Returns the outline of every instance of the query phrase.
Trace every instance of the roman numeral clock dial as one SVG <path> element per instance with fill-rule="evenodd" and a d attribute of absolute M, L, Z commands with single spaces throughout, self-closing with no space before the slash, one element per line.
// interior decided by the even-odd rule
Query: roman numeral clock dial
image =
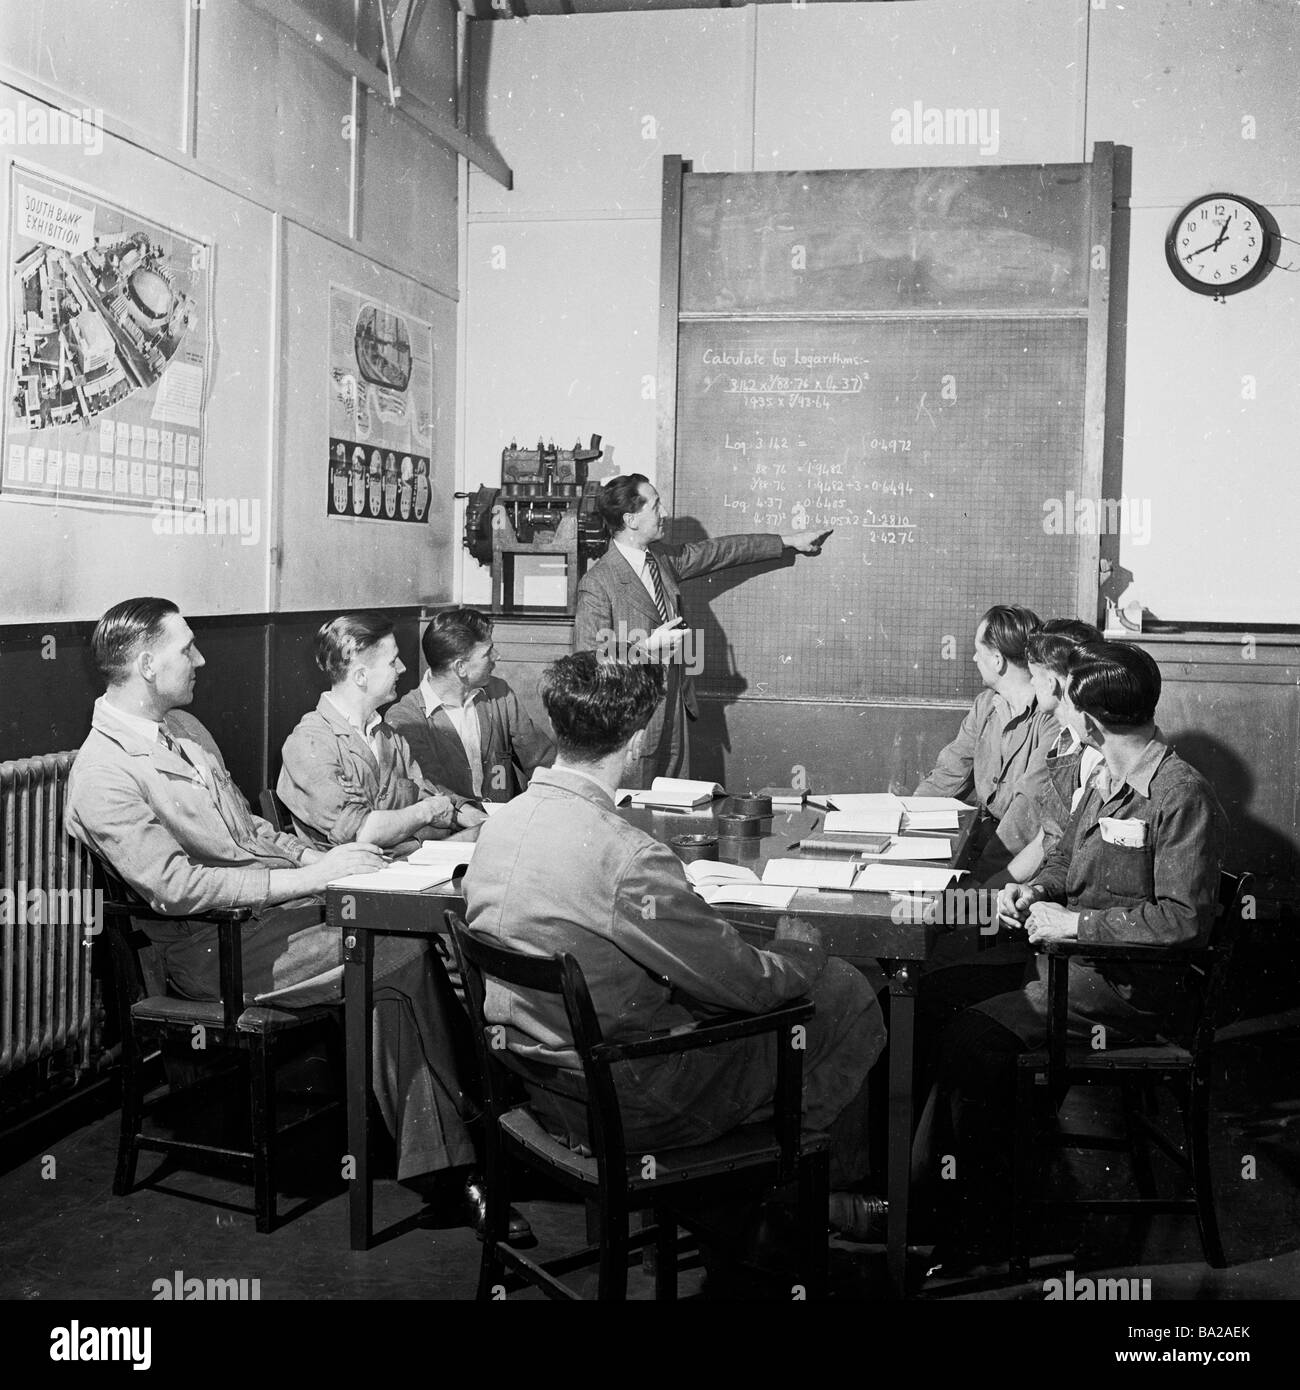
<path fill-rule="evenodd" d="M 1222 298 L 1256 285 L 1276 263 L 1279 237 L 1278 226 L 1267 209 L 1241 196 L 1216 192 L 1193 201 L 1179 213 L 1166 238 L 1166 259 L 1176 279 L 1191 291 Z"/>

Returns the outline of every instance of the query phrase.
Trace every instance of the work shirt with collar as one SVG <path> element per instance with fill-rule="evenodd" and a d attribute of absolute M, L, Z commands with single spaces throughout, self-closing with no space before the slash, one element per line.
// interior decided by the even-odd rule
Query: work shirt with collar
<path fill-rule="evenodd" d="M 378 757 L 381 741 L 377 732 L 382 721 L 380 715 L 376 712 L 363 724 L 336 702 L 330 692 L 324 692 L 320 699 L 329 703 L 333 711 L 359 731 L 374 754 Z"/>
<path fill-rule="evenodd" d="M 1042 832 L 1043 836 L 1043 862 L 1058 844 L 1087 784 L 1104 764 L 1101 752 L 1084 744 L 1067 728 L 1062 730 L 1042 766 L 1029 771 L 1020 782 L 1008 807 L 998 823 L 974 870 L 975 878 L 984 881 L 999 873 Z"/>
<path fill-rule="evenodd" d="M 1039 708 L 1036 698 L 1020 713 L 1014 713 L 1005 696 L 987 687 L 978 694 L 955 739 L 940 752 L 934 768 L 915 790 L 916 796 L 948 796 L 966 800 L 972 796 L 996 820 L 1000 820 L 1009 808 L 1017 788 L 1028 773 L 1042 766 L 1059 729 L 1055 716 Z"/>
<path fill-rule="evenodd" d="M 281 770 L 276 793 L 293 814 L 296 828 L 320 849 L 355 841 L 370 812 L 406 809 L 428 795 L 449 795 L 455 806 L 466 801 L 427 781 L 403 738 L 377 716 L 368 736 L 324 693 L 315 710 L 305 714 L 283 745 Z M 444 838 L 452 828 L 450 817 L 438 827 L 421 827 L 411 838 L 391 847 L 397 853 L 409 852 L 423 839 Z"/>
<path fill-rule="evenodd" d="M 496 802 L 507 802 L 523 788 L 515 765 L 529 778 L 538 767 L 551 765 L 556 748 L 548 730 L 533 720 L 511 687 L 503 680 L 493 675 L 465 711 L 466 722 L 475 721 L 479 751 L 477 759 L 470 756 L 469 745 L 452 722 L 450 707 L 426 705 L 424 682 L 387 709 L 386 722 L 404 738 L 425 776 L 461 797 Z"/>
<path fill-rule="evenodd" d="M 460 705 L 448 704 L 434 690 L 431 673 L 427 672 L 420 682 L 419 690 L 426 719 L 433 720 L 436 711 L 442 710 L 464 747 L 474 798 L 481 798 L 483 789 L 482 743 L 479 716 L 475 703 L 484 695 L 481 687 L 469 692 Z"/>
<path fill-rule="evenodd" d="M 230 776 L 215 742 L 199 720 L 180 710 L 169 711 L 162 723 L 185 756 L 171 750 L 158 737 L 158 725 L 117 710 L 102 697 L 95 702 L 91 732 L 76 756 L 69 778 L 66 818 L 67 831 L 111 863 L 119 873 L 157 911 L 180 917 L 221 909 L 247 907 L 258 913 L 265 909 L 272 871 L 300 866 L 306 846 L 297 836 L 279 833 L 252 812 Z M 200 763 L 208 769 L 209 783 L 199 771 Z"/>
<path fill-rule="evenodd" d="M 1174 752 L 1157 731 L 1128 773 L 1113 787 L 1089 784 L 1060 842 L 1032 882 L 1044 890 L 1044 898 L 1079 913 L 1079 941 L 1191 946 L 1205 943 L 1217 914 L 1220 873 L 1227 828 L 1226 818 L 1209 782 Z M 1120 1036 L 1142 1037 L 1183 1026 L 1188 999 L 1178 982 L 1178 971 L 1087 960 L 1071 960 L 1069 975 L 1069 1020 L 1075 1037 L 1097 1022 L 1119 1030 Z M 1039 952 L 1031 963 L 1033 976 L 1018 995 L 999 996 L 978 1006 L 1036 1046 L 1039 1034 L 1023 1030 L 1028 1017 L 1046 1017 L 1047 957 Z M 1101 819 L 1143 823 L 1145 844 L 1140 848 L 1109 842 Z"/>

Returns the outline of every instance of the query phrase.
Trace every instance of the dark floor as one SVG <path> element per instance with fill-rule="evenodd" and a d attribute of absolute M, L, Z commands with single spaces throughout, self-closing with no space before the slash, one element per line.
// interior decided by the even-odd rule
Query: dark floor
<path fill-rule="evenodd" d="M 261 1299 L 468 1299 L 474 1295 L 480 1247 L 467 1227 L 415 1228 L 419 1198 L 388 1180 L 376 1187 L 376 1225 L 397 1224 L 399 1232 L 367 1253 L 347 1249 L 345 1199 L 338 1183 L 305 1151 L 287 1166 L 299 1188 L 280 1199 L 284 1213 L 305 1199 L 316 1203 L 269 1235 L 256 1235 L 250 1215 L 230 1208 L 248 1204 L 252 1190 L 230 1172 L 174 1171 L 161 1184 L 118 1199 L 109 1192 L 117 1138 L 116 1112 L 86 1123 L 0 1175 L 0 1299 L 152 1299 L 155 1280 L 194 1277 L 258 1280 Z M 1292 1014 L 1235 1025 L 1224 1033 L 1215 1087 L 1215 1188 L 1232 1266 L 1213 1271 L 1203 1263 L 1192 1219 L 1160 1216 L 1141 1224 L 1120 1217 L 1081 1218 L 1042 1232 L 1039 1248 L 1061 1258 L 1036 1261 L 1030 1283 L 994 1281 L 924 1285 L 924 1296 L 1041 1300 L 1044 1280 L 1064 1272 L 1151 1279 L 1154 1300 L 1289 1299 L 1300 1296 L 1300 1018 Z M 842 1299 L 871 1299 L 883 1294 L 883 1259 L 880 1250 L 835 1241 L 833 1248 L 833 1294 Z M 583 1242 L 584 1213 L 572 1204 L 537 1194 L 521 1203 L 546 1251 Z M 1093 1154 L 1049 1175 L 1054 1185 L 1105 1187 L 1111 1195 L 1126 1195 L 1129 1177 L 1124 1158 Z M 1107 1111 L 1090 1093 L 1077 1093 L 1067 1107 L 1072 1125 L 1106 1125 Z M 764 1289 L 749 1283 L 719 1285 L 715 1277 L 706 1291 L 716 1295 L 762 1297 Z M 705 1280 L 698 1262 L 680 1277 L 681 1296 L 699 1295 Z M 651 1284 L 638 1267 L 631 1275 L 629 1296 L 651 1298 Z M 338 1154 L 338 1140 L 327 1134 L 309 1142 L 316 1153 Z M 140 1173 L 148 1177 L 160 1160 L 145 1154 Z"/>

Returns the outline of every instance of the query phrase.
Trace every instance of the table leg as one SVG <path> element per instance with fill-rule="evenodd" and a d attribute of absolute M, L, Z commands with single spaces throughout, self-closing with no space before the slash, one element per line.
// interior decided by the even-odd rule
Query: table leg
<path fill-rule="evenodd" d="M 890 1053 L 887 1183 L 889 1209 L 887 1233 L 887 1269 L 890 1286 L 896 1297 L 903 1297 L 905 1292 L 913 1110 L 912 1101 L 915 991 L 911 962 L 899 962 L 890 979 Z"/>
<path fill-rule="evenodd" d="M 371 1247 L 373 1198 L 370 1165 L 368 1121 L 369 1117 L 369 1098 L 372 1087 L 372 1038 L 373 934 L 345 924 L 343 931 L 347 1127 L 349 1151 L 353 1165 L 349 1194 L 349 1229 L 351 1250 L 367 1250 Z"/>

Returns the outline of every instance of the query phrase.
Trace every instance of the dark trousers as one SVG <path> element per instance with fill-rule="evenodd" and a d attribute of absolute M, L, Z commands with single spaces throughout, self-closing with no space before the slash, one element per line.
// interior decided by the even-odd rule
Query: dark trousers
<path fill-rule="evenodd" d="M 974 1008 L 956 1015 L 937 1041 L 935 1075 L 917 1131 L 913 1153 L 913 1179 L 924 1199 L 929 1199 L 939 1236 L 959 1246 L 998 1252 L 1008 1238 L 1016 1096 L 1017 1058 L 1029 1048 L 1017 1035 Z"/>
<path fill-rule="evenodd" d="M 475 1149 L 467 1124 L 478 1111 L 461 1078 L 472 1077 L 472 1040 L 465 1010 L 456 998 L 437 953 L 424 941 L 402 936 L 381 936 L 376 940 L 373 988 L 373 1092 L 395 1142 L 400 1180 L 475 1162 Z M 335 1002 L 342 999 L 341 933 L 324 925 L 319 904 L 269 908 L 243 930 L 241 941 L 246 1001 L 288 1008 Z M 220 991 L 216 927 L 178 922 L 143 924 L 162 951 L 169 990 L 193 999 L 218 999 Z"/>

